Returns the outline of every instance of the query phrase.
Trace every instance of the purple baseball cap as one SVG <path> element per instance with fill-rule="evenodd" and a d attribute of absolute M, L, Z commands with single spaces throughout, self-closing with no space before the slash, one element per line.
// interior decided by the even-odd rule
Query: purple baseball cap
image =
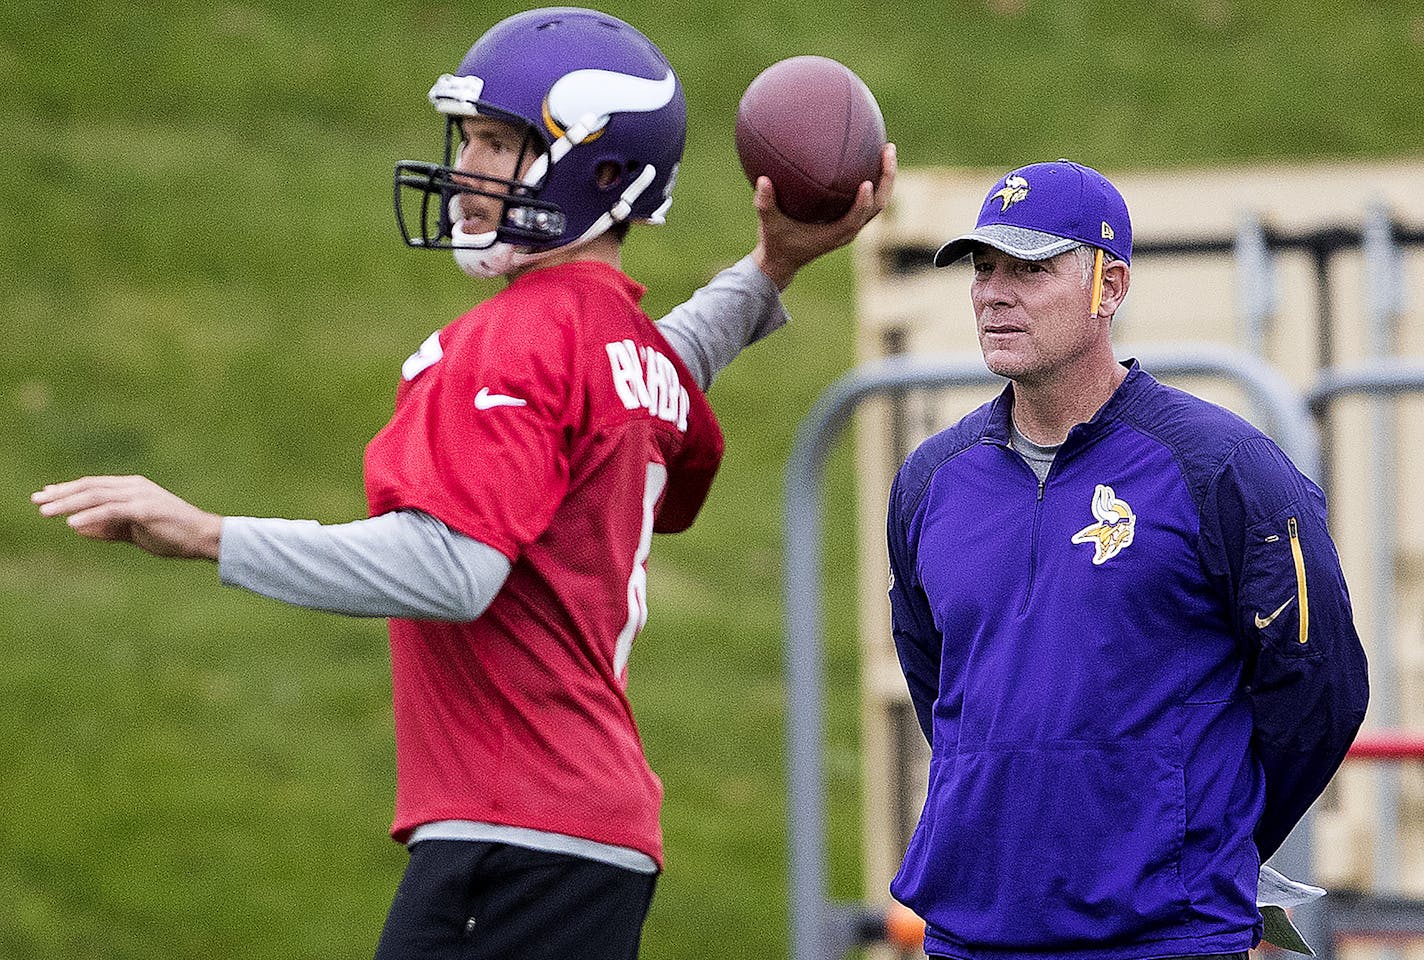
<path fill-rule="evenodd" d="M 1131 263 L 1131 226 L 1126 203 L 1117 189 L 1100 172 L 1069 160 L 1031 164 L 1008 173 L 995 184 L 984 201 L 974 230 L 945 243 L 932 259 L 935 267 L 948 265 L 971 253 L 976 244 L 986 244 L 1022 260 L 1044 260 L 1082 245 L 1100 247 L 1119 259 Z"/>

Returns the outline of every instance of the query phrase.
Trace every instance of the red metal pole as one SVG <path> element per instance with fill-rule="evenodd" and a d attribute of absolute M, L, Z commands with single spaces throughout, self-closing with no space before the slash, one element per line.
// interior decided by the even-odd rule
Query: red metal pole
<path fill-rule="evenodd" d="M 1424 734 L 1396 731 L 1383 731 L 1360 736 L 1348 750 L 1348 758 L 1358 760 L 1412 761 L 1424 760 Z"/>

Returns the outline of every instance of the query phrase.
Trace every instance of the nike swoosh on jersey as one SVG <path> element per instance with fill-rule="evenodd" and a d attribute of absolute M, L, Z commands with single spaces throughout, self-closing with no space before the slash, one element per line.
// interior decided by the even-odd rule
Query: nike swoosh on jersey
<path fill-rule="evenodd" d="M 527 405 L 527 400 L 503 394 L 493 394 L 485 386 L 476 395 L 474 402 L 476 409 L 481 411 L 503 406 L 522 407 Z"/>
<path fill-rule="evenodd" d="M 1264 618 L 1257 612 L 1254 619 L 1257 629 L 1263 629 L 1270 625 L 1285 608 L 1291 604 L 1296 598 L 1292 596 L 1268 616 Z"/>

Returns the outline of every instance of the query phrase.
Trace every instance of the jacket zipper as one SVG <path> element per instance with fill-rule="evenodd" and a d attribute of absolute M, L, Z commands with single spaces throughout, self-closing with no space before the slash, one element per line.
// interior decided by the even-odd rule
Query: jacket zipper
<path fill-rule="evenodd" d="M 1297 585 L 1297 594 L 1299 617 L 1298 642 L 1306 645 L 1308 637 L 1309 613 L 1306 574 L 1303 553 L 1300 541 L 1297 518 L 1293 516 L 1288 519 L 1288 526 L 1290 545 L 1294 563 Z"/>
<path fill-rule="evenodd" d="M 1019 611 L 1020 616 L 1028 610 L 1036 585 L 1036 577 L 1037 557 L 1039 545 L 1039 530 L 1042 511 L 1042 503 L 1046 479 L 1037 479 L 1037 489 L 1031 534 L 1030 549 L 1030 566 L 1028 588 L 1025 594 L 1024 601 Z"/>

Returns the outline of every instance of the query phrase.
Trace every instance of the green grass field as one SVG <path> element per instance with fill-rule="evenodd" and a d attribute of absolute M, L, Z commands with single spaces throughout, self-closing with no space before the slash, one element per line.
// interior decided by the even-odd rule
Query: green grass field
<path fill-rule="evenodd" d="M 462 279 L 446 257 L 403 249 L 388 205 L 393 160 L 434 157 L 441 128 L 423 95 L 486 25 L 519 7 L 445 2 L 149 5 L 121 1 L 11 4 L 0 11 L 0 229 L 0 316 L 6 353 L 0 380 L 0 728 L 5 748 L 0 839 L 0 958 L 288 960 L 368 956 L 405 857 L 386 837 L 394 774 L 384 625 L 301 612 L 218 586 L 213 567 L 160 562 L 123 547 L 82 542 L 32 510 L 27 494 L 45 482 L 95 472 L 143 472 L 217 512 L 345 520 L 362 514 L 362 445 L 387 417 L 400 362 L 430 332 L 493 290 Z M 680 10 L 621 0 L 606 8 L 644 27 L 680 70 L 692 110 L 688 152 L 668 228 L 634 231 L 625 266 L 651 289 L 646 305 L 655 317 L 751 247 L 755 218 L 730 144 L 737 97 L 758 70 L 783 56 L 814 52 L 843 59 L 876 90 L 904 166 L 959 165 L 994 168 L 1068 155 L 1111 171 L 1231 161 L 1418 155 L 1424 120 L 1424 17 L 1409 3 L 1010 0 L 752 5 L 720 0 Z M 782 469 L 793 430 L 822 388 L 851 364 L 850 258 L 842 252 L 804 272 L 786 299 L 798 322 L 739 361 L 712 390 L 730 442 L 722 478 L 697 528 L 654 549 L 651 621 L 633 660 L 632 695 L 649 751 L 666 784 L 668 863 L 644 942 L 651 958 L 777 957 L 786 953 L 780 508 Z M 856 655 L 850 620 L 851 461 L 843 451 L 832 474 L 831 597 L 829 759 L 836 892 L 858 893 Z"/>

